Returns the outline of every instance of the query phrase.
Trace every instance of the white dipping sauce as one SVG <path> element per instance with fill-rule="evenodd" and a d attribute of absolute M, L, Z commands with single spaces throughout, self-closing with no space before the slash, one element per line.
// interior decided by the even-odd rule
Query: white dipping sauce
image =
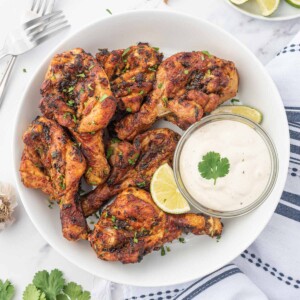
<path fill-rule="evenodd" d="M 185 143 L 182 149 L 179 165 L 181 177 L 186 189 L 194 199 L 206 207 L 221 211 L 230 211 L 240 209 L 250 204 L 258 198 L 264 190 L 269 180 L 271 169 L 271 161 L 268 149 L 265 143 L 259 134 L 249 126 L 238 121 L 222 120 L 210 123 L 194 131 Z M 198 170 L 198 165 L 204 155 L 212 151 L 217 152 L 223 157 L 228 158 L 230 165 L 229 173 L 224 177 L 218 177 L 215 186 L 214 181 L 203 178 Z"/>

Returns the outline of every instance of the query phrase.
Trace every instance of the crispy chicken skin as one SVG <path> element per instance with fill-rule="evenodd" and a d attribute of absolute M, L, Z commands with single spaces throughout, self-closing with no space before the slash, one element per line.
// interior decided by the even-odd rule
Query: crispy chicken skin
<path fill-rule="evenodd" d="M 159 250 L 164 244 L 180 237 L 182 233 L 192 233 L 196 235 L 202 235 L 217 236 L 222 233 L 222 225 L 219 219 L 206 216 L 189 213 L 190 214 L 174 215 L 166 214 L 155 205 L 149 193 L 141 189 L 133 188 L 128 188 L 116 197 L 113 203 L 106 207 L 102 212 L 100 218 L 93 231 L 88 237 L 92 247 L 100 259 L 108 261 L 119 261 L 123 263 L 133 263 L 140 262 L 145 255 L 155 250 Z"/>
<path fill-rule="evenodd" d="M 109 166 L 104 155 L 102 139 L 102 129 L 106 128 L 114 114 L 116 109 L 116 100 L 111 91 L 109 81 L 103 69 L 94 57 L 79 47 L 70 51 L 55 55 L 51 61 L 41 88 L 42 99 L 40 106 L 41 111 L 47 118 L 54 119 L 62 126 L 66 127 L 70 130 L 77 141 L 81 144 L 83 152 L 86 156 L 88 165 L 88 170 L 93 170 L 86 175 L 87 182 L 91 184 L 101 184 L 107 179 L 109 172 Z"/>
<path fill-rule="evenodd" d="M 140 107 L 145 96 L 151 91 L 152 91 L 155 80 L 155 73 L 162 60 L 163 55 L 159 53 L 157 48 L 152 48 L 146 43 L 139 43 L 138 45 L 130 47 L 126 49 L 115 50 L 110 52 L 106 49 L 102 49 L 95 55 L 98 61 L 104 69 L 110 81 L 112 90 L 118 101 L 118 106 L 119 110 L 133 113 L 139 111 Z"/>
<path fill-rule="evenodd" d="M 51 199 L 57 200 L 59 204 L 63 235 L 66 239 L 71 240 L 86 239 L 87 235 L 88 229 L 79 200 L 78 190 L 81 178 L 85 171 L 86 167 L 85 159 L 78 148 L 69 138 L 60 126 L 56 122 L 43 117 L 37 117 L 31 124 L 24 134 L 23 139 L 25 146 L 22 156 L 20 168 L 20 173 L 22 181 L 26 187 L 40 189 L 45 193 L 49 195 Z"/>
<path fill-rule="evenodd" d="M 173 164 L 172 162 L 176 146 L 180 136 L 172 130 L 162 128 L 148 131 L 143 134 L 137 136 L 134 140 L 132 145 L 127 142 L 121 142 L 115 146 L 113 154 L 110 159 L 112 166 L 112 171 L 111 175 L 106 183 L 97 187 L 96 189 L 82 197 L 82 206 L 85 216 L 89 216 L 99 210 L 101 206 L 107 202 L 112 197 L 129 187 L 139 187 L 149 189 L 151 179 L 154 173 L 159 166 L 165 163 Z M 121 149 L 123 156 L 119 155 Z"/>
<path fill-rule="evenodd" d="M 147 102 L 143 104 L 139 112 L 127 116 L 116 124 L 115 129 L 120 139 L 132 140 L 138 134 L 150 128 L 157 119 L 164 117 L 181 128 L 186 129 L 195 122 L 200 120 L 204 114 L 213 111 L 218 105 L 235 96 L 238 90 L 238 74 L 233 62 L 224 60 L 211 55 L 206 52 L 197 51 L 199 52 L 184 52 L 178 53 L 166 59 L 159 67 L 156 76 L 156 83 L 153 92 L 151 93 Z"/>

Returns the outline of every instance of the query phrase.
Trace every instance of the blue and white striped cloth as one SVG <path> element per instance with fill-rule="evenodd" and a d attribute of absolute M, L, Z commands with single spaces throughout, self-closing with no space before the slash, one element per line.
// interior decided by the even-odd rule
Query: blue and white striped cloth
<path fill-rule="evenodd" d="M 276 58 L 269 63 L 267 67 L 280 92 L 284 102 L 289 123 L 291 142 L 291 153 L 288 177 L 285 188 L 275 212 L 270 222 L 253 244 L 231 263 L 213 273 L 198 280 L 178 286 L 159 288 L 144 288 L 119 285 L 101 280 L 93 295 L 93 299 L 156 300 L 172 299 L 177 300 L 189 300 L 193 299 L 210 300 L 220 299 L 225 300 L 246 300 L 251 299 L 260 300 L 264 299 L 293 300 L 300 299 L 300 179 L 300 54 L 300 32 L 292 42 L 279 53 Z"/>

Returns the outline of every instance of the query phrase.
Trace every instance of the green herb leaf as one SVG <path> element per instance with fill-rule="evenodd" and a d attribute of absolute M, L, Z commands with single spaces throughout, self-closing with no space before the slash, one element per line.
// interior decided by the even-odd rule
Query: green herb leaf
<path fill-rule="evenodd" d="M 107 12 L 111 15 L 112 15 L 112 13 L 110 9 L 106 9 Z"/>
<path fill-rule="evenodd" d="M 67 103 L 68 106 L 72 107 L 74 105 L 75 101 L 73 100 L 69 100 Z"/>
<path fill-rule="evenodd" d="M 162 246 L 161 249 L 161 256 L 165 256 L 166 254 L 164 246 Z"/>
<path fill-rule="evenodd" d="M 113 143 L 117 143 L 121 142 L 121 140 L 117 138 L 112 138 L 111 141 Z"/>
<path fill-rule="evenodd" d="M 81 73 L 76 75 L 78 77 L 84 78 L 85 77 L 85 73 Z"/>
<path fill-rule="evenodd" d="M 125 49 L 123 53 L 122 54 L 123 59 L 130 50 L 130 47 L 126 49 Z"/>
<path fill-rule="evenodd" d="M 132 109 L 128 107 L 127 109 L 126 107 L 126 111 L 130 113 L 132 112 Z"/>
<path fill-rule="evenodd" d="M 171 250 L 169 246 L 166 246 L 167 253 L 168 252 L 172 251 Z"/>
<path fill-rule="evenodd" d="M 181 237 L 178 238 L 178 239 L 180 243 L 185 243 L 185 239 Z"/>
<path fill-rule="evenodd" d="M 160 90 L 163 86 L 163 84 L 161 82 L 159 85 L 158 83 L 158 87 Z"/>
<path fill-rule="evenodd" d="M 156 72 L 156 68 L 158 67 L 154 66 L 152 67 L 148 67 L 148 70 L 154 72 Z"/>
<path fill-rule="evenodd" d="M 139 93 L 139 95 L 143 95 L 144 94 L 144 90 L 141 90 Z"/>
<path fill-rule="evenodd" d="M 186 74 L 186 76 L 189 72 L 189 70 L 184 70 L 184 74 Z"/>
<path fill-rule="evenodd" d="M 213 56 L 207 51 L 201 51 L 201 52 L 209 57 Z"/>
<path fill-rule="evenodd" d="M 93 63 L 88 69 L 90 70 L 94 68 L 95 65 Z"/>
<path fill-rule="evenodd" d="M 219 242 L 221 238 L 221 235 L 219 235 L 216 237 L 216 241 Z"/>
<path fill-rule="evenodd" d="M 72 118 L 75 124 L 76 122 L 77 124 L 77 119 L 76 114 L 75 116 L 73 113 Z"/>
<path fill-rule="evenodd" d="M 238 103 L 241 101 L 238 99 L 237 99 L 234 98 L 230 100 L 231 104 L 235 105 L 233 104 Z"/>
<path fill-rule="evenodd" d="M 23 294 L 23 300 L 46 300 L 46 296 L 45 293 L 37 289 L 37 287 L 33 284 L 29 284 L 26 288 Z M 0 299 L 4 299 L 7 300 L 10 298 L 0 298 Z"/>
<path fill-rule="evenodd" d="M 109 96 L 107 94 L 103 94 L 101 98 L 100 97 L 100 102 L 102 102 Z"/>
<path fill-rule="evenodd" d="M 135 232 L 133 241 L 134 243 L 138 243 L 137 232 Z"/>
<path fill-rule="evenodd" d="M 71 282 L 64 286 L 63 291 L 66 295 L 68 295 L 70 300 L 87 300 L 91 299 L 91 296 L 89 292 L 85 291 L 83 291 L 82 286 L 79 285 L 73 282 Z"/>
<path fill-rule="evenodd" d="M 113 153 L 113 149 L 109 147 L 107 150 L 106 156 L 108 160 L 109 159 Z"/>
<path fill-rule="evenodd" d="M 229 172 L 230 164 L 228 159 L 226 158 L 221 158 L 220 154 L 215 152 L 208 152 L 207 154 L 202 157 L 202 161 L 198 163 L 198 170 L 203 178 L 208 179 L 214 179 L 214 184 L 216 184 L 216 182 L 217 178 L 221 177 L 225 177 Z"/>
<path fill-rule="evenodd" d="M 91 83 L 88 84 L 88 89 L 91 90 L 93 90 L 93 86 L 92 88 Z"/>
<path fill-rule="evenodd" d="M 63 277 L 63 273 L 57 269 L 53 269 L 50 274 L 45 270 L 36 273 L 33 279 L 33 284 L 39 289 L 43 292 L 45 293 L 47 299 L 51 300 L 55 300 L 56 296 L 60 294 L 63 288 L 65 283 L 65 279 Z"/>
<path fill-rule="evenodd" d="M 72 93 L 75 87 L 73 86 L 71 86 L 70 88 L 69 86 L 68 93 Z"/>
<path fill-rule="evenodd" d="M 134 165 L 136 162 L 139 156 L 139 153 L 136 153 L 133 157 L 128 159 L 128 163 L 131 165 Z"/>
<path fill-rule="evenodd" d="M 146 186 L 146 182 L 144 181 L 142 182 L 136 183 L 137 186 L 141 188 Z"/>
<path fill-rule="evenodd" d="M 168 98 L 167 97 L 163 97 L 162 100 L 163 101 L 166 106 L 168 102 Z"/>
<path fill-rule="evenodd" d="M 2 279 L 1 281 L 0 279 L 0 299 L 11 300 L 13 297 L 15 293 L 15 289 L 11 282 L 8 280 L 7 280 L 3 283 Z"/>
<path fill-rule="evenodd" d="M 23 72 L 26 73 L 28 71 L 24 68 L 23 67 Z"/>
<path fill-rule="evenodd" d="M 158 52 L 160 48 L 158 47 L 151 47 L 157 52 Z"/>

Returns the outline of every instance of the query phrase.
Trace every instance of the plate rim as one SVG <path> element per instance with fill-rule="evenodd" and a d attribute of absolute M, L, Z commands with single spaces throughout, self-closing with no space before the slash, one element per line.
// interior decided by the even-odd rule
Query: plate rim
<path fill-rule="evenodd" d="M 299 14 L 291 16 L 275 17 L 266 17 L 248 12 L 245 10 L 232 3 L 230 0 L 224 0 L 227 4 L 237 11 L 241 13 L 250 17 L 264 21 L 271 22 L 277 22 L 284 21 L 293 20 L 297 18 L 300 18 L 300 8 L 299 10 Z"/>
<path fill-rule="evenodd" d="M 166 286 L 166 284 L 154 284 L 148 283 L 147 285 L 126 280 L 126 278 L 117 281 L 113 279 L 113 274 L 103 277 L 92 271 L 88 267 L 77 262 L 75 258 L 68 256 L 60 247 L 56 247 L 55 243 L 49 240 L 46 233 L 40 228 L 32 215 L 29 207 L 23 199 L 21 190 L 23 187 L 19 175 L 19 162 L 16 161 L 17 154 L 16 152 L 18 132 L 18 120 L 22 113 L 22 107 L 26 96 L 30 88 L 35 77 L 45 63 L 49 61 L 53 55 L 57 52 L 59 48 L 63 47 L 65 43 L 81 32 L 89 28 L 110 18 L 117 18 L 121 16 L 134 14 L 135 15 L 146 13 L 152 13 L 173 15 L 188 18 L 193 21 L 205 23 L 220 32 L 224 35 L 234 40 L 249 55 L 257 62 L 260 67 L 262 72 L 266 75 L 269 80 L 270 86 L 271 84 L 278 95 L 278 97 L 282 100 L 281 96 L 272 78 L 263 65 L 253 53 L 239 40 L 234 36 L 219 26 L 205 19 L 181 12 L 157 9 L 143 9 L 139 10 L 133 10 L 122 12 L 109 16 L 100 17 L 100 18 L 89 23 L 63 38 L 63 40 L 47 53 L 42 61 L 36 68 L 25 88 L 23 93 L 22 98 L 17 107 L 17 112 L 14 122 L 12 148 L 12 154 L 14 171 L 14 178 L 19 196 L 27 214 L 37 230 L 45 241 L 63 257 L 77 267 L 91 274 L 104 279 L 114 281 L 122 284 L 143 287 L 161 287 Z M 283 192 L 288 172 L 290 149 L 290 145 L 288 142 L 285 146 L 286 157 L 282 164 L 285 174 L 279 187 L 280 182 L 276 182 L 276 186 Z M 254 240 L 249 240 L 244 250 L 251 245 L 265 228 L 273 215 L 280 198 L 279 196 L 278 201 L 274 202 L 272 212 L 262 223 L 261 229 L 258 231 Z M 199 276 L 188 276 L 183 280 L 172 281 L 172 283 L 167 283 L 167 285 L 177 285 L 191 281 L 200 278 Z M 236 255 L 231 255 L 231 258 L 216 268 L 212 266 L 206 274 L 209 274 L 226 265 L 238 256 L 241 252 Z M 288 140 L 289 140 L 289 134 L 287 117 L 284 113 L 284 125 L 286 128 Z M 281 106 L 284 112 L 284 105 L 281 100 Z"/>

